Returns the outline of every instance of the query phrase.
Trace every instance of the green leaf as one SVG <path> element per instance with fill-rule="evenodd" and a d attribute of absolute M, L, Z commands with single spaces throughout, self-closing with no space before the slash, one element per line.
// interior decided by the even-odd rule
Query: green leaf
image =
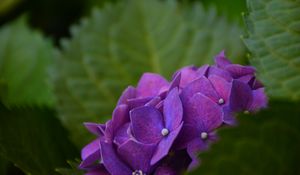
<path fill-rule="evenodd" d="M 300 1 L 296 0 L 248 0 L 249 15 L 246 18 L 246 22 L 249 33 L 249 37 L 244 40 L 247 46 L 252 53 L 252 55 L 250 60 L 253 65 L 257 67 L 259 73 L 259 77 L 263 80 L 267 88 L 267 91 L 271 97 L 276 98 L 292 99 L 296 100 L 300 99 L 300 21 Z"/>
<path fill-rule="evenodd" d="M 57 168 L 56 170 L 59 174 L 64 175 L 83 175 L 84 173 L 83 171 L 78 169 L 79 163 L 80 165 L 80 160 L 77 160 L 73 161 L 68 161 L 68 163 L 70 166 L 70 168 Z"/>
<path fill-rule="evenodd" d="M 72 28 L 73 39 L 63 42 L 63 49 L 56 63 L 56 95 L 58 99 L 58 108 L 60 117 L 67 128 L 74 133 L 73 139 L 79 146 L 91 140 L 81 123 L 86 121 L 95 122 L 103 122 L 110 116 L 121 91 L 129 85 L 135 85 L 137 81 L 143 72 L 157 72 L 169 78 L 174 71 L 183 66 L 193 64 L 198 66 L 203 64 L 212 62 L 214 56 L 224 49 L 232 59 L 242 61 L 244 49 L 239 37 L 242 32 L 235 24 L 228 23 L 225 19 L 217 17 L 215 10 L 211 9 L 207 11 L 198 3 L 187 6 L 182 6 L 175 1 L 163 1 L 130 0 L 106 6 L 100 10 L 95 10 L 91 17 L 82 21 L 80 25 Z"/>
<path fill-rule="evenodd" d="M 241 16 L 242 12 L 246 11 L 246 0 L 236 0 L 232 1 L 224 0 L 197 0 L 200 1 L 206 6 L 215 6 L 218 11 L 219 14 L 222 15 L 228 16 L 228 18 L 232 20 L 237 21 L 241 24 L 242 24 L 242 20 Z M 197 1 L 195 0 L 187 0 L 190 1 Z M 181 0 L 184 1 L 188 1 L 186 0 Z"/>
<path fill-rule="evenodd" d="M 211 146 L 210 151 L 199 155 L 202 161 L 201 165 L 197 170 L 189 174 L 211 174 L 215 175 L 219 174 L 226 175 L 242 175 L 263 175 L 270 174 L 274 175 L 291 174 L 300 174 L 300 170 L 298 165 L 300 153 L 299 149 L 300 147 L 300 121 L 299 114 L 300 112 L 299 103 L 295 103 L 273 102 L 268 109 L 253 116 L 249 115 L 244 115 L 240 116 L 240 125 L 235 128 L 226 128 L 219 131 L 220 137 L 219 142 Z"/>
<path fill-rule="evenodd" d="M 53 47 L 49 41 L 43 38 L 41 34 L 35 31 L 31 31 L 25 22 L 25 18 L 23 17 L 12 23 L 7 25 L 0 29 L 0 100 L 7 106 L 23 106 L 32 105 L 51 106 L 53 103 L 53 95 L 50 90 L 48 82 L 47 71 L 48 68 L 53 61 Z"/>
<path fill-rule="evenodd" d="M 10 10 L 21 1 L 19 0 L 1 0 L 0 3 L 0 16 L 4 14 Z"/>
<path fill-rule="evenodd" d="M 4 175 L 7 174 L 7 170 L 9 163 L 7 160 L 2 157 L 0 157 L 0 174 Z"/>
<path fill-rule="evenodd" d="M 17 108 L 8 109 L 1 105 L 0 108 L 0 154 L 8 160 L 14 163 L 14 164 L 25 172 L 34 175 L 45 175 L 54 174 L 55 168 L 60 167 L 67 166 L 66 160 L 75 158 L 77 151 L 72 143 L 68 140 L 68 136 L 66 132 L 54 115 L 55 114 L 52 110 L 44 109 L 38 109 L 34 108 L 30 109 L 15 109 Z"/>

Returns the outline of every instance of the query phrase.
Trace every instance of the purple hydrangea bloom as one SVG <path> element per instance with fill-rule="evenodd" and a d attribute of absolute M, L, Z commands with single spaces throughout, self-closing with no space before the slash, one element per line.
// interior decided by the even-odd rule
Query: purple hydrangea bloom
<path fill-rule="evenodd" d="M 134 175 L 155 174 L 160 175 L 167 174 L 174 175 L 194 168 L 199 165 L 198 153 L 207 150 L 210 144 L 217 140 L 216 130 L 222 126 L 227 125 L 235 125 L 236 121 L 234 115 L 238 112 L 244 111 L 249 112 L 255 112 L 267 106 L 267 100 L 262 83 L 257 80 L 255 76 L 255 69 L 250 66 L 244 66 L 236 64 L 232 64 L 225 56 L 224 51 L 215 57 L 216 64 L 211 66 L 207 65 L 198 68 L 194 66 L 187 66 L 177 71 L 173 76 L 171 82 L 169 82 L 158 74 L 146 73 L 142 76 L 136 88 L 129 86 L 122 94 L 112 115 L 112 119 L 103 124 L 85 123 L 86 128 L 92 133 L 96 135 L 96 139 L 82 149 L 82 161 L 79 168 L 86 170 L 88 175 Z"/>

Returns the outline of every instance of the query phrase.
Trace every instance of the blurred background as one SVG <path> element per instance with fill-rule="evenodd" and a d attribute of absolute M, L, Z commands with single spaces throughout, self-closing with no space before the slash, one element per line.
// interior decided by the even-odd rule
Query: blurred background
<path fill-rule="evenodd" d="M 47 65 L 55 66 L 53 57 L 66 58 L 78 55 L 74 50 L 83 50 L 79 53 L 89 53 L 87 57 L 93 55 L 89 48 L 84 46 L 84 32 L 89 33 L 85 26 L 91 27 L 98 14 L 94 14 L 90 22 L 85 21 L 93 13 L 93 9 L 109 9 L 107 4 L 115 4 L 123 0 L 0 0 L 0 141 L 0 174 L 6 175 L 37 174 L 82 174 L 75 169 L 80 157 L 79 151 L 81 146 L 93 138 L 90 136 L 81 140 L 83 136 L 81 123 L 87 119 L 68 119 L 71 99 L 66 95 L 69 91 L 48 81 L 53 75 L 56 83 L 66 80 L 69 76 L 77 76 L 74 72 L 68 71 L 68 67 L 63 67 L 63 61 L 59 66 L 67 72 L 55 71 L 55 68 L 47 68 Z M 201 154 L 202 166 L 190 174 L 215 175 L 219 174 L 238 175 L 264 175 L 262 174 L 295 175 L 300 174 L 300 110 L 297 98 L 273 98 L 271 95 L 269 108 L 255 115 L 239 115 L 240 123 L 238 127 L 219 130 L 221 140 L 213 146 L 209 152 Z M 178 6 L 184 8 L 191 8 L 199 4 L 207 14 L 189 13 L 189 10 L 182 10 L 186 15 L 183 21 L 200 24 L 194 30 L 201 33 L 205 31 L 204 36 L 216 36 L 203 41 L 199 39 L 198 48 L 209 41 L 214 40 L 212 53 L 207 55 L 208 59 L 232 43 L 236 48 L 229 48 L 228 54 L 234 60 L 240 63 L 248 64 L 247 55 L 249 53 L 240 38 L 248 36 L 247 29 L 242 14 L 248 14 L 246 0 L 178 0 Z M 103 116 L 100 121 L 105 121 L 108 117 L 115 101 L 111 100 L 112 105 L 99 112 L 95 109 L 91 115 L 81 111 L 77 114 L 90 117 L 88 121 L 99 121 L 99 115 Z M 32 79 L 34 87 L 27 88 L 27 84 L 31 84 L 31 79 L 20 79 L 18 74 L 22 74 L 22 68 L 30 70 L 35 66 L 39 67 L 31 74 L 40 76 Z M 113 96 L 117 98 L 124 87 L 129 84 L 135 84 L 139 75 L 138 74 L 130 80 L 121 83 Z M 108 10 L 112 18 L 125 13 L 121 10 Z M 70 94 L 78 97 L 79 101 L 86 97 L 79 96 L 75 90 L 70 87 Z M 185 63 L 196 65 L 212 61 L 201 61 L 193 63 L 193 58 Z M 49 89 L 49 94 L 40 94 L 35 88 L 40 89 Z M 93 39 L 93 34 L 85 38 L 87 42 Z M 50 61 L 46 63 L 38 60 L 49 58 Z M 37 82 L 41 79 L 46 82 L 42 86 Z M 30 53 L 36 49 L 41 49 L 39 53 Z M 207 30 L 203 30 L 201 25 L 208 25 Z M 26 90 L 26 96 L 18 95 Z M 9 41 L 19 43 L 19 45 L 10 44 Z M 90 103 L 89 99 L 83 99 L 87 101 L 83 106 Z M 200 57 L 201 53 L 196 52 L 193 54 Z M 100 72 L 101 76 L 111 77 Z M 169 76 L 169 72 L 165 71 L 164 75 Z M 79 110 L 74 101 L 75 110 Z M 202 16 L 199 21 L 196 15 Z M 29 60 L 18 58 L 23 56 Z M 226 38 L 228 42 L 221 42 Z M 27 43 L 27 41 L 34 41 L 34 43 Z M 138 71 L 152 71 L 147 69 Z M 100 100 L 103 96 L 96 96 Z M 48 73 L 53 74 L 48 78 Z M 227 31 L 231 32 L 229 37 Z M 214 23 L 219 25 L 214 27 Z M 29 62 L 34 58 L 34 62 Z"/>
<path fill-rule="evenodd" d="M 118 0 L 59 0 L 1 0 L 0 11 L 0 15 L 1 19 L 0 24 L 2 25 L 16 18 L 24 13 L 28 15 L 28 19 L 31 26 L 42 31 L 45 35 L 53 37 L 57 42 L 60 38 L 69 36 L 69 27 L 73 24 L 78 23 L 81 18 L 89 15 L 92 9 L 96 7 L 100 8 L 104 6 L 104 4 L 117 2 Z M 246 4 L 245 0 L 228 1 L 224 0 L 180 0 L 180 3 L 190 3 L 196 1 L 198 1 L 205 5 L 206 8 L 211 7 L 215 7 L 217 10 L 219 15 L 224 16 L 229 19 L 238 22 L 242 25 L 242 20 L 241 13 L 246 11 Z"/>

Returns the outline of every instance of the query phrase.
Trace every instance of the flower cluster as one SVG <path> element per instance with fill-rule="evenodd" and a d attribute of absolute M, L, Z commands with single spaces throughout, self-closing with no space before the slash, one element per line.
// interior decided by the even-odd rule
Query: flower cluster
<path fill-rule="evenodd" d="M 234 117 L 235 113 L 244 111 L 245 113 L 255 112 L 262 108 L 266 107 L 267 101 L 262 84 L 255 78 L 255 69 L 250 66 L 244 66 L 231 63 L 225 56 L 223 51 L 215 57 L 215 65 L 205 65 L 199 68 L 192 66 L 185 67 L 177 71 L 173 76 L 171 82 L 169 82 L 159 75 L 151 73 L 145 73 L 141 78 L 136 88 L 130 86 L 123 93 L 118 102 L 111 119 L 104 124 L 85 123 L 85 125 L 90 132 L 99 137 L 82 149 L 82 161 L 79 168 L 86 170 L 88 175 L 144 175 L 155 174 L 160 175 L 167 174 L 171 175 L 179 174 L 184 171 L 193 169 L 199 165 L 199 161 L 197 157 L 198 153 L 207 149 L 209 144 L 217 140 L 216 129 L 225 125 L 235 125 L 236 121 Z"/>

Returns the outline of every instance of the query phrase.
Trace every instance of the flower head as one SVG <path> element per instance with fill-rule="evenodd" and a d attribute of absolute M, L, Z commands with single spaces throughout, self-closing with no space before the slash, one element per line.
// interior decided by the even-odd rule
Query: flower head
<path fill-rule="evenodd" d="M 250 66 L 244 66 L 236 64 L 232 64 L 225 56 L 224 51 L 215 57 L 216 64 L 211 66 L 207 65 L 198 68 L 194 66 L 187 66 L 177 71 L 173 76 L 171 82 L 169 82 L 158 74 L 146 73 L 142 76 L 136 88 L 131 86 L 125 89 L 118 102 L 111 119 L 104 124 L 84 123 L 89 131 L 98 137 L 82 149 L 82 162 L 79 167 L 84 169 L 90 174 L 102 174 L 121 175 L 168 174 L 173 174 L 197 167 L 199 163 L 197 156 L 199 152 L 207 150 L 210 144 L 217 140 L 216 130 L 222 126 L 236 124 L 234 114 L 241 111 L 254 112 L 267 106 L 267 99 L 264 92 L 264 88 L 255 76 L 255 69 Z M 185 163 L 177 163 L 182 161 L 183 159 Z"/>

